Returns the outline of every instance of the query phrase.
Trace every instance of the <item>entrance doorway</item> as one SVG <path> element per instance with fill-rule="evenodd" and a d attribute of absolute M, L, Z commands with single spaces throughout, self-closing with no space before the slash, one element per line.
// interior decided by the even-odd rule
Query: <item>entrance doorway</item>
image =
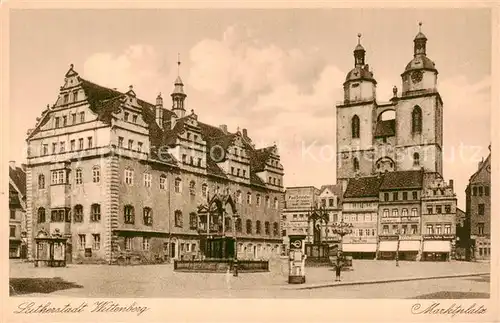
<path fill-rule="evenodd" d="M 176 257 L 176 244 L 175 242 L 171 242 L 170 244 L 171 250 L 171 255 L 170 253 L 171 258 L 175 259 Z"/>

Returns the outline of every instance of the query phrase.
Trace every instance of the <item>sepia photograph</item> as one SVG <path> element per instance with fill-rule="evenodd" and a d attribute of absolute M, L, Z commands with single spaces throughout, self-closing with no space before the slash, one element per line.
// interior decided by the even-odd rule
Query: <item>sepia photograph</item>
<path fill-rule="evenodd" d="M 10 8 L 8 27 L 8 142 L 3 142 L 8 168 L 9 239 L 8 244 L 8 294 L 16 314 L 113 313 L 142 314 L 148 310 L 143 299 L 376 299 L 413 300 L 407 314 L 450 314 L 480 320 L 493 293 L 491 275 L 495 249 L 492 240 L 492 152 L 493 12 L 491 8 L 123 8 Z M 52 298 L 76 301 L 59 303 L 44 301 Z"/>

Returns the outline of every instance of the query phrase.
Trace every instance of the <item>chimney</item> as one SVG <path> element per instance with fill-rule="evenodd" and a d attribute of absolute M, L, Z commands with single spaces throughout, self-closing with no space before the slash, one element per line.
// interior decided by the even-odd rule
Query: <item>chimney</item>
<path fill-rule="evenodd" d="M 454 180 L 452 179 L 449 180 L 449 185 L 452 190 L 454 189 Z"/>
<path fill-rule="evenodd" d="M 16 162 L 14 161 L 9 161 L 9 167 L 15 170 L 16 168 Z"/>
<path fill-rule="evenodd" d="M 227 126 L 228 125 L 223 124 L 218 127 L 226 134 L 228 133 Z"/>

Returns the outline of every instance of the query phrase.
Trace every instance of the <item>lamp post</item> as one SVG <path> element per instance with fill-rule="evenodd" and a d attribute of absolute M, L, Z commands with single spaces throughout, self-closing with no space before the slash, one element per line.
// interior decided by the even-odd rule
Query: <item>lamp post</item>
<path fill-rule="evenodd" d="M 233 276 L 236 277 L 238 276 L 238 252 L 237 235 L 236 224 L 238 217 L 237 213 L 233 214 L 233 224 L 234 244 L 234 249 L 233 268 Z"/>
<path fill-rule="evenodd" d="M 397 235 L 397 246 L 395 259 L 396 261 L 396 266 L 399 267 L 399 256 L 400 240 L 400 233 L 399 228 L 396 233 Z"/>
<path fill-rule="evenodd" d="M 340 253 L 342 253 L 343 249 L 343 237 L 348 234 L 351 234 L 353 231 L 353 227 L 352 223 L 348 223 L 344 222 L 343 217 L 341 217 L 341 221 L 339 223 L 335 223 L 332 225 L 332 229 L 333 233 L 339 235 L 341 238 L 340 249 Z"/>

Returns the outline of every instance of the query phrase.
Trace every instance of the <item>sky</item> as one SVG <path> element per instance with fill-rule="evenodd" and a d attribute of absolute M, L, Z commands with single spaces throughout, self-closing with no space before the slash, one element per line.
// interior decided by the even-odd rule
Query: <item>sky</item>
<path fill-rule="evenodd" d="M 428 37 L 427 56 L 434 61 L 439 72 L 438 87 L 444 103 L 444 176 L 446 180 L 454 178 L 459 207 L 465 208 L 464 190 L 479 161 L 489 153 L 490 131 L 491 47 L 491 20 L 489 9 L 178 9 L 75 9 L 12 10 L 10 17 L 10 160 L 24 162 L 26 131 L 34 126 L 45 107 L 54 103 L 71 63 L 82 78 L 126 92 L 131 84 L 140 98 L 153 103 L 159 92 L 167 101 L 178 71 L 185 84 L 187 111 L 193 109 L 201 121 L 214 125 L 226 124 L 231 132 L 245 127 L 258 147 L 277 143 L 285 171 L 284 186 L 320 185 L 336 183 L 335 132 L 335 105 L 343 99 L 342 82 L 354 63 L 353 54 L 358 32 L 362 34 L 361 41 L 366 50 L 366 59 L 377 81 L 377 101 L 386 101 L 391 97 L 394 84 L 401 90 L 401 74 L 413 55 L 413 39 L 418 31 L 418 22 L 422 21 L 422 32 Z M 182 63 L 177 71 L 178 54 Z"/>

